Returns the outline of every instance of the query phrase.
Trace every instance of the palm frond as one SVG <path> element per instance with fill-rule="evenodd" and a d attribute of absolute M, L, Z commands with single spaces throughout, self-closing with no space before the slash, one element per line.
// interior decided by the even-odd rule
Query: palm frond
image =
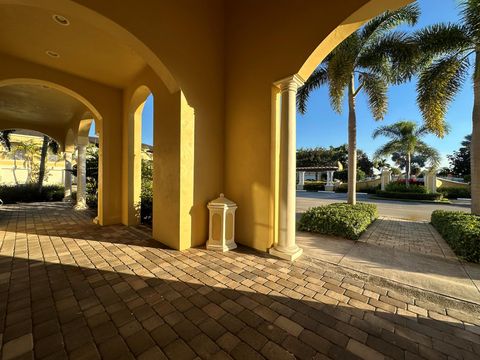
<path fill-rule="evenodd" d="M 477 43 L 480 38 L 480 0 L 461 0 L 461 11 L 462 19 L 468 30 L 469 35 L 474 38 L 476 38 Z"/>
<path fill-rule="evenodd" d="M 420 9 L 417 3 L 415 2 L 404 7 L 394 11 L 387 11 L 371 20 L 365 25 L 361 31 L 360 36 L 366 40 L 380 36 L 384 33 L 402 24 L 415 25 L 420 15 Z"/>
<path fill-rule="evenodd" d="M 387 89 L 388 89 L 386 81 L 381 77 L 377 75 L 373 74 L 364 74 L 362 77 L 363 85 L 363 89 L 367 95 L 369 107 L 372 113 L 375 120 L 379 120 L 383 119 L 387 112 L 388 106 Z"/>
<path fill-rule="evenodd" d="M 303 86 L 298 89 L 296 101 L 297 101 L 297 109 L 301 114 L 305 114 L 307 107 L 308 100 L 311 92 L 327 82 L 328 81 L 328 77 L 326 68 L 324 64 L 321 64 L 312 74 L 307 80 Z"/>
<path fill-rule="evenodd" d="M 394 139 L 381 146 L 381 147 L 376 150 L 373 156 L 373 159 L 378 159 L 389 156 L 396 152 L 402 152 L 401 144 L 396 140 Z"/>
<path fill-rule="evenodd" d="M 457 55 L 449 55 L 435 62 L 420 73 L 419 80 L 417 86 L 417 101 L 421 111 L 427 128 L 433 133 L 442 138 L 445 133 L 445 116 L 448 106 L 460 89 L 466 77 L 468 71 L 469 63 L 468 57 L 461 58 Z"/>
<path fill-rule="evenodd" d="M 380 126 L 376 128 L 372 134 L 372 136 L 374 139 L 380 136 L 388 137 L 389 138 L 393 139 L 397 139 L 401 138 L 403 133 L 402 128 L 401 122 L 399 122 L 389 125 Z"/>
<path fill-rule="evenodd" d="M 430 61 L 447 54 L 458 53 L 474 46 L 472 39 L 469 35 L 466 27 L 457 24 L 447 23 L 440 23 L 428 26 L 414 33 L 413 38 L 418 47 L 419 56 L 419 61 L 420 61 L 428 65 Z"/>
<path fill-rule="evenodd" d="M 351 80 L 354 70 L 356 57 L 358 53 L 360 45 L 358 35 L 354 33 L 341 43 L 332 53 L 327 65 L 327 71 L 329 87 L 329 94 L 332 107 L 336 112 L 341 113 L 342 109 L 342 102 L 346 88 Z"/>
<path fill-rule="evenodd" d="M 413 39 L 407 33 L 400 31 L 391 31 L 365 46 L 359 55 L 357 62 L 358 66 L 385 77 L 391 83 L 398 84 L 408 80 L 414 75 L 418 56 L 417 46 Z"/>
<path fill-rule="evenodd" d="M 415 154 L 420 155 L 426 157 L 430 164 L 430 165 L 436 167 L 440 165 L 441 159 L 440 153 L 434 148 L 427 144 L 421 140 L 417 140 L 415 148 Z"/>

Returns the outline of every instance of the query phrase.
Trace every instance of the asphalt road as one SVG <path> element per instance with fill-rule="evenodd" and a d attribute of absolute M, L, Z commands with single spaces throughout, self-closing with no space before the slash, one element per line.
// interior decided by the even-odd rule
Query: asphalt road
<path fill-rule="evenodd" d="M 444 203 L 428 203 L 377 199 L 371 198 L 371 195 L 361 194 L 357 194 L 357 201 L 377 204 L 380 216 L 384 216 L 412 220 L 429 220 L 433 210 L 441 209 L 453 211 L 461 211 L 470 212 L 470 200 L 453 200 L 452 204 Z M 337 202 L 345 202 L 347 198 L 346 194 L 323 192 L 311 192 L 297 191 L 297 215 L 312 207 Z"/>

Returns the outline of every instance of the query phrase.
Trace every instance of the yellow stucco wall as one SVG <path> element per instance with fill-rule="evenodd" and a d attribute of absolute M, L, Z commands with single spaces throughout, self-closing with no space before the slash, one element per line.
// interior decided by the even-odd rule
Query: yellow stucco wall
<path fill-rule="evenodd" d="M 276 214 L 278 203 L 278 96 L 272 83 L 297 73 L 305 79 L 329 51 L 365 21 L 384 10 L 406 4 L 409 0 L 346 0 L 341 2 L 310 0 L 251 0 L 233 1 L 221 0 L 129 1 L 116 2 L 91 0 L 62 1 L 0 0 L 0 5 L 20 3 L 24 6 L 42 7 L 54 13 L 82 18 L 89 24 L 119 40 L 144 59 L 147 65 L 129 85 L 121 88 L 110 86 L 6 55 L 0 55 L 0 81 L 11 79 L 38 79 L 54 84 L 82 102 L 90 109 L 100 134 L 99 219 L 101 224 L 133 223 L 132 203 L 138 196 L 135 187 L 138 182 L 134 148 L 138 148 L 138 126 L 131 122 L 132 100 L 139 86 L 146 86 L 154 94 L 154 212 L 153 234 L 156 239 L 174 248 L 181 249 L 204 244 L 207 238 L 208 215 L 206 205 L 221 192 L 238 203 L 236 237 L 238 242 L 262 250 L 269 248 L 276 239 Z M 45 129 L 39 124 L 32 124 L 35 129 L 65 140 L 62 145 L 71 148 L 83 117 L 72 119 L 70 127 Z"/>
<path fill-rule="evenodd" d="M 437 189 L 440 188 L 470 188 L 470 184 L 466 183 L 462 183 L 460 182 L 447 179 L 441 179 L 437 177 L 436 184 Z"/>

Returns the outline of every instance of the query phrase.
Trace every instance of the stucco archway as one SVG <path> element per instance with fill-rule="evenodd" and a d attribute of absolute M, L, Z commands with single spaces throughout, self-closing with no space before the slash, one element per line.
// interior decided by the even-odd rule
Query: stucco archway
<path fill-rule="evenodd" d="M 128 175 L 127 184 L 127 218 L 123 221 L 128 225 L 135 225 L 140 222 L 141 204 L 141 192 L 142 146 L 142 117 L 143 111 L 147 98 L 152 92 L 148 86 L 141 85 L 136 88 L 132 95 L 128 105 L 127 124 L 128 129 L 127 140 L 127 151 L 128 155 L 127 164 L 127 171 Z"/>
<path fill-rule="evenodd" d="M 171 73 L 155 53 L 131 33 L 119 24 L 89 8 L 81 5 L 73 1 L 55 0 L 45 2 L 41 2 L 34 0 L 0 0 L 0 5 L 14 5 L 27 6 L 35 8 L 39 8 L 50 11 L 53 14 L 58 14 L 66 17 L 71 16 L 80 18 L 91 26 L 103 31 L 129 47 L 143 58 L 156 74 L 163 82 L 170 92 L 174 92 L 180 90 L 177 82 Z"/>
<path fill-rule="evenodd" d="M 272 236 L 271 241 L 274 246 L 269 250 L 272 254 L 289 260 L 293 260 L 302 254 L 302 250 L 295 243 L 296 223 L 296 94 L 298 89 L 333 49 L 366 22 L 376 16 L 388 10 L 394 10 L 411 2 L 413 0 L 394 0 L 390 1 L 376 0 L 371 0 L 349 16 L 329 34 L 319 44 L 307 58 L 300 68 L 291 75 L 274 83 L 272 89 L 272 121 L 271 176 L 272 198 L 271 205 Z"/>

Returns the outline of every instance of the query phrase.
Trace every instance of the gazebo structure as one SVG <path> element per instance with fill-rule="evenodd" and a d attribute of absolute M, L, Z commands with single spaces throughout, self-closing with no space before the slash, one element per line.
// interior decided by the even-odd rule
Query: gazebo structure
<path fill-rule="evenodd" d="M 304 190 L 305 178 L 306 173 L 314 173 L 319 174 L 320 178 L 322 173 L 326 173 L 327 177 L 325 187 L 325 191 L 334 191 L 334 172 L 341 170 L 341 165 L 340 163 L 337 165 L 324 166 L 302 167 L 297 167 L 298 179 L 297 190 Z"/>

